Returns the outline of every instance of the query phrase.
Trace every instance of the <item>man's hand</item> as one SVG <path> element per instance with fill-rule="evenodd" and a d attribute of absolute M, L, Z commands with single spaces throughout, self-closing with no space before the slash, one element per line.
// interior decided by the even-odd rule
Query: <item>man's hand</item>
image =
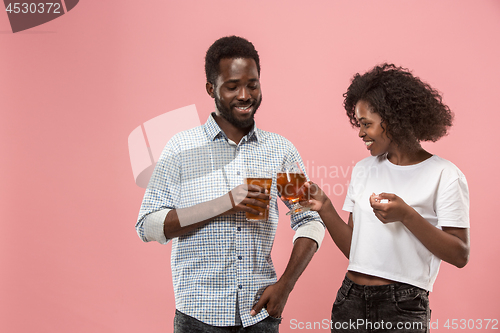
<path fill-rule="evenodd" d="M 247 212 L 256 215 L 262 215 L 262 213 L 253 208 L 247 205 L 252 205 L 266 209 L 269 206 L 270 196 L 269 192 L 264 188 L 256 185 L 249 185 L 243 184 L 238 186 L 233 189 L 228 193 L 231 199 L 234 207 L 230 209 L 222 214 L 220 215 L 228 215 L 235 214 L 240 211 Z"/>
<path fill-rule="evenodd" d="M 296 282 L 310 261 L 317 249 L 317 242 L 309 238 L 300 237 L 296 239 L 289 262 L 281 278 L 274 284 L 267 287 L 264 291 L 258 302 L 254 305 L 250 313 L 253 317 L 265 307 L 271 317 L 280 318 L 290 293 L 293 289 Z"/>
<path fill-rule="evenodd" d="M 252 317 L 256 315 L 263 309 L 261 308 L 266 308 L 269 315 L 275 318 L 280 318 L 290 293 L 291 289 L 286 287 L 284 284 L 279 281 L 274 284 L 267 287 L 264 291 L 258 302 L 254 305 L 250 313 Z"/>

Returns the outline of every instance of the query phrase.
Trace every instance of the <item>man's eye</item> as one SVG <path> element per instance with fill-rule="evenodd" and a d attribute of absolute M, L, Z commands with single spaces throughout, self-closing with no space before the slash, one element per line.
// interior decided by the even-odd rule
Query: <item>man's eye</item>
<path fill-rule="evenodd" d="M 236 90 L 236 86 L 227 86 L 226 89 L 230 91 L 232 91 Z"/>

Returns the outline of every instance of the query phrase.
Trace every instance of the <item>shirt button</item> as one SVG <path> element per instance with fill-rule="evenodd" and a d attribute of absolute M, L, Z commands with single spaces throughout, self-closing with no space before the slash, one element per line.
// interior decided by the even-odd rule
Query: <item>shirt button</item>
<path fill-rule="evenodd" d="M 240 171 L 239 172 L 238 170 L 237 175 L 240 175 Z"/>
<path fill-rule="evenodd" d="M 241 260 L 242 260 L 242 256 L 238 256 L 238 259 Z"/>
<path fill-rule="evenodd" d="M 237 227 L 237 231 L 241 231 L 241 227 Z"/>
<path fill-rule="evenodd" d="M 242 289 L 242 285 L 239 285 L 238 288 L 241 289 Z"/>

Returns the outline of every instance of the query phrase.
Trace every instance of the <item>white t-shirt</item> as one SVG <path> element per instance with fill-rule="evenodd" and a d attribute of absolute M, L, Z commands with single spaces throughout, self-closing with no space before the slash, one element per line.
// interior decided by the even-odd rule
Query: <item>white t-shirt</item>
<path fill-rule="evenodd" d="M 434 155 L 419 164 L 404 166 L 394 165 L 386 157 L 369 157 L 357 163 L 353 170 L 349 187 L 343 210 L 352 212 L 354 226 L 351 245 L 348 270 L 359 272 L 413 285 L 431 291 L 439 270 L 441 260 L 431 253 L 401 222 L 383 223 L 376 217 L 370 205 L 369 198 L 372 193 L 378 194 L 382 192 L 396 194 L 436 228 L 451 227 L 469 228 L 469 198 L 467 182 L 462 172 L 453 163 Z"/>

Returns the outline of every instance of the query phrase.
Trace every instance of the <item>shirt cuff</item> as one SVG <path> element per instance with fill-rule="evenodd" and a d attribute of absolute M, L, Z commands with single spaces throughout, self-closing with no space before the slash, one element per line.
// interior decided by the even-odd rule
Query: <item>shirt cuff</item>
<path fill-rule="evenodd" d="M 164 222 L 166 217 L 168 213 L 171 209 L 164 209 L 148 214 L 144 219 L 144 225 L 143 223 L 145 238 L 146 236 L 147 241 L 156 241 L 160 243 L 160 244 L 164 244 L 169 243 L 165 236 L 164 231 Z"/>
<path fill-rule="evenodd" d="M 293 243 L 298 238 L 303 237 L 312 239 L 316 242 L 318 246 L 317 251 L 320 247 L 325 234 L 325 228 L 321 222 L 312 220 L 298 227 L 293 238 Z"/>

